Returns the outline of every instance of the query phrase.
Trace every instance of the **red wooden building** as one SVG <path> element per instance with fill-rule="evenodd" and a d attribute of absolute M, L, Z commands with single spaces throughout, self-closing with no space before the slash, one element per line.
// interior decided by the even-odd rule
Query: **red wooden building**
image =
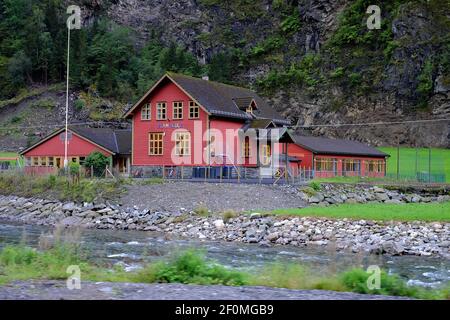
<path fill-rule="evenodd" d="M 254 92 L 248 89 L 168 72 L 133 106 L 126 112 L 125 117 L 132 119 L 132 172 L 134 176 L 149 176 L 157 174 L 177 172 L 186 177 L 199 177 L 204 175 L 217 178 L 218 174 L 251 177 L 272 177 L 284 169 L 289 175 L 295 176 L 309 170 L 317 177 L 322 177 L 339 175 L 378 176 L 385 175 L 387 155 L 376 149 L 355 141 L 299 136 L 287 128 L 291 123 L 285 119 Z"/>
<path fill-rule="evenodd" d="M 105 128 L 92 128 L 76 126 L 71 126 L 68 130 L 68 161 L 82 164 L 87 156 L 95 151 L 100 152 L 111 159 L 112 166 L 119 172 L 123 174 L 129 174 L 131 166 L 131 130 L 116 130 Z M 64 166 L 65 142 L 65 129 L 62 128 L 55 131 L 38 142 L 20 153 L 25 159 L 25 171 L 28 173 L 40 174 L 55 173 Z"/>

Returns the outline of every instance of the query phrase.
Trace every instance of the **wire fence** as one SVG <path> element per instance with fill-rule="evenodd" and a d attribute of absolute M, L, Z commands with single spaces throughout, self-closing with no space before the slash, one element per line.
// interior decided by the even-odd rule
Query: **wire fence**
<path fill-rule="evenodd" d="M 387 147 L 379 149 L 389 155 L 386 164 L 382 166 L 381 172 L 371 172 L 364 164 L 366 160 L 361 159 L 360 165 L 351 167 L 355 170 L 345 170 L 345 166 L 339 167 L 339 171 L 336 165 L 331 166 L 333 170 L 321 170 L 317 166 L 317 159 L 303 159 L 315 164 L 311 167 L 300 166 L 296 167 L 283 167 L 267 169 L 261 168 L 251 168 L 240 166 L 190 167 L 163 166 L 157 169 L 144 172 L 132 169 L 128 174 L 120 171 L 110 165 L 99 173 L 94 174 L 93 168 L 86 168 L 82 166 L 77 174 L 78 178 L 91 178 L 95 177 L 116 178 L 127 176 L 134 178 L 151 178 L 155 177 L 170 180 L 180 180 L 224 182 L 275 183 L 285 183 L 296 184 L 316 180 L 335 182 L 359 182 L 382 181 L 405 183 L 431 183 L 446 184 L 450 183 L 450 149 L 398 147 Z M 0 172 L 10 172 L 25 173 L 31 175 L 68 175 L 65 170 L 54 167 L 38 166 L 24 166 L 22 162 L 4 158 L 0 158 Z"/>

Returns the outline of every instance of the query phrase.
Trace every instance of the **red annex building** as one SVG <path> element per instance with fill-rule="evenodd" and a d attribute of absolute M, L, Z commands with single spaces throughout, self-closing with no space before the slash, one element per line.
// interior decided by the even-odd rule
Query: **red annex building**
<path fill-rule="evenodd" d="M 288 127 L 291 122 L 285 119 L 252 90 L 174 73 L 167 73 L 133 106 L 126 112 L 125 117 L 132 119 L 132 152 L 131 163 L 133 176 L 139 177 L 159 174 L 170 175 L 174 173 L 186 177 L 236 177 L 257 178 L 274 177 L 281 173 L 295 177 L 307 171 L 316 177 L 343 176 L 384 176 L 386 171 L 386 154 L 376 149 L 355 141 L 301 136 L 295 135 Z"/>
<path fill-rule="evenodd" d="M 116 130 L 105 128 L 93 128 L 74 126 L 68 127 L 68 161 L 82 164 L 87 156 L 93 152 L 98 151 L 110 158 L 111 166 L 122 174 L 128 174 L 131 167 L 131 130 Z M 32 174 L 51 174 L 55 173 L 64 166 L 65 142 L 65 127 L 55 131 L 35 144 L 19 153 L 25 158 L 25 172 Z"/>

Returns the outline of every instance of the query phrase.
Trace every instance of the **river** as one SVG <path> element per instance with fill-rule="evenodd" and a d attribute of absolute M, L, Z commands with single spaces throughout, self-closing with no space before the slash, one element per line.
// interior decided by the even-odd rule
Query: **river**
<path fill-rule="evenodd" d="M 302 248 L 289 246 L 262 247 L 258 245 L 170 238 L 162 234 L 135 231 L 99 230 L 82 230 L 78 240 L 86 250 L 90 259 L 115 264 L 122 264 L 126 270 L 132 270 L 140 267 L 144 262 L 148 262 L 163 258 L 177 251 L 194 248 L 203 250 L 208 258 L 212 259 L 223 265 L 252 271 L 273 262 L 296 263 L 306 266 L 315 272 L 322 274 L 333 274 L 354 267 L 366 267 L 370 265 L 377 265 L 391 273 L 399 274 L 410 284 L 437 287 L 450 281 L 450 260 L 433 257 L 405 256 L 380 256 L 364 254 L 339 253 L 334 250 L 317 247 Z M 31 246 L 37 246 L 40 238 L 47 237 L 52 238 L 53 230 L 47 227 L 32 225 L 24 225 L 7 222 L 0 222 L 0 248 L 8 244 L 14 244 L 24 241 Z"/>

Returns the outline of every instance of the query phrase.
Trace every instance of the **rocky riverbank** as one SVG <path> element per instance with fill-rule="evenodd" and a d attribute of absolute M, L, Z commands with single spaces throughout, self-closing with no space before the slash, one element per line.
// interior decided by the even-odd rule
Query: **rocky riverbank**
<path fill-rule="evenodd" d="M 245 214 L 226 214 L 201 217 L 198 212 L 182 208 L 173 212 L 167 212 L 127 207 L 106 203 L 88 203 L 78 204 L 71 202 L 64 203 L 57 201 L 0 195 L 0 219 L 42 225 L 60 225 L 102 229 L 120 229 L 162 232 L 178 236 L 210 240 L 233 241 L 248 243 L 258 243 L 263 246 L 278 245 L 309 246 L 326 246 L 334 248 L 339 251 L 348 250 L 356 253 L 364 251 L 376 254 L 438 256 L 450 258 L 450 223 L 403 222 L 380 222 L 361 220 L 357 221 L 345 219 L 337 220 L 320 218 L 265 216 L 259 213 Z M 304 192 L 297 190 L 299 196 Z M 406 200 L 410 198 L 402 195 Z"/>

